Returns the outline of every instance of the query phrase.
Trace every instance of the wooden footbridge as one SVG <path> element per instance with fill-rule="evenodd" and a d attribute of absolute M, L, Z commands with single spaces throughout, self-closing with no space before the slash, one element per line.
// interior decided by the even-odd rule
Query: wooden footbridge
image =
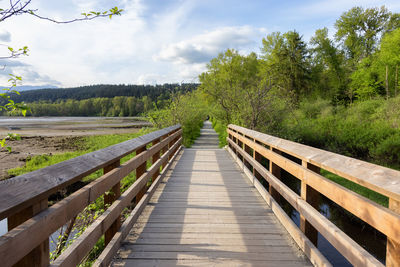
<path fill-rule="evenodd" d="M 181 130 L 179 124 L 36 171 L 0 182 L 0 220 L 7 218 L 8 232 L 0 237 L 0 266 L 78 266 L 104 237 L 105 248 L 97 256 L 94 266 L 318 266 L 332 266 L 316 247 L 319 234 L 331 243 L 349 262 L 356 266 L 400 266 L 400 172 L 340 155 L 288 141 L 233 125 L 228 126 L 228 148 L 218 149 L 218 137 L 207 121 L 200 136 L 192 148 L 181 148 Z M 323 195 L 387 236 L 387 250 L 385 263 L 380 262 L 319 212 L 319 195 Z M 50 260 L 49 237 L 63 225 L 72 225 L 76 218 L 86 207 L 99 198 L 104 199 L 105 211 L 93 221 L 90 226 L 54 259 Z M 324 169 L 388 197 L 389 207 L 383 207 L 321 176 L 320 169 Z M 102 169 L 104 173 L 101 177 L 74 192 L 65 198 L 49 206 L 48 198 L 92 173 Z M 282 197 L 300 213 L 300 227 L 289 218 L 276 201 Z M 297 194 L 280 180 L 282 170 L 301 180 L 301 195 Z M 121 188 L 121 180 L 132 172 L 136 174 L 136 181 L 127 188 Z"/>

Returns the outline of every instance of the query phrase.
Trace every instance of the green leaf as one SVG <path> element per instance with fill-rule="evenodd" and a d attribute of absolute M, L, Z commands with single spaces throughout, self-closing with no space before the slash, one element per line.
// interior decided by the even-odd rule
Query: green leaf
<path fill-rule="evenodd" d="M 12 148 L 9 146 L 5 148 L 9 151 L 7 152 L 12 152 Z"/>

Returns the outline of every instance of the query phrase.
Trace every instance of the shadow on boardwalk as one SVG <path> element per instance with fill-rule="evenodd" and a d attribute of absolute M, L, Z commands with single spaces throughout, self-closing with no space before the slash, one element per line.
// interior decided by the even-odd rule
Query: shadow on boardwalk
<path fill-rule="evenodd" d="M 272 212 L 225 150 L 218 148 L 218 136 L 211 127 L 210 123 L 206 122 L 199 138 L 191 148 L 183 150 L 157 190 L 123 244 L 112 266 L 294 266 L 307 266 L 311 265 L 293 245 L 285 230 L 278 223 Z"/>

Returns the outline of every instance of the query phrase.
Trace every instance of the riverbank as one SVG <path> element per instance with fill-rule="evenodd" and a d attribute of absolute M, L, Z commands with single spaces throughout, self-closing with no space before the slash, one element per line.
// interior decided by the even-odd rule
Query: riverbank
<path fill-rule="evenodd" d="M 55 136 L 51 137 L 41 136 L 30 136 L 28 137 L 22 137 L 21 140 L 9 141 L 6 144 L 11 147 L 13 151 L 9 152 L 4 149 L 0 151 L 0 180 L 5 179 L 10 177 L 7 171 L 15 168 L 24 166 L 26 162 L 36 156 L 42 155 L 46 155 L 50 156 L 54 154 L 57 154 L 79 150 L 78 144 L 82 141 L 82 137 L 76 136 Z"/>
<path fill-rule="evenodd" d="M 7 136 L 8 133 L 13 133 L 18 134 L 24 137 L 35 137 L 39 136 L 43 137 L 66 136 L 77 136 L 94 135 L 117 134 L 131 133 L 133 129 L 139 129 L 143 127 L 150 127 L 152 124 L 139 117 L 123 117 L 119 118 L 109 117 L 0 117 L 0 136 Z"/>
<path fill-rule="evenodd" d="M 0 150 L 0 180 L 11 177 L 20 173 L 19 171 L 10 175 L 7 171 L 17 168 L 23 168 L 29 161 L 32 166 L 32 159 L 38 161 L 37 157 L 48 158 L 52 161 L 62 161 L 67 156 L 59 156 L 62 154 L 79 151 L 86 152 L 84 150 L 99 149 L 103 146 L 112 144 L 114 138 L 110 137 L 106 137 L 98 144 L 91 145 L 88 143 L 94 143 L 90 137 L 92 136 L 96 140 L 100 139 L 93 136 L 109 136 L 120 135 L 125 137 L 115 137 L 116 142 L 129 138 L 133 138 L 132 134 L 136 135 L 142 127 L 148 127 L 152 124 L 135 117 L 119 118 L 94 117 L 0 117 L 0 137 L 5 137 L 8 133 L 19 134 L 22 138 L 19 140 L 7 141 L 7 146 L 11 146 L 12 152 L 8 152 L 5 148 Z M 33 170 L 34 167 L 26 167 L 26 172 Z"/>

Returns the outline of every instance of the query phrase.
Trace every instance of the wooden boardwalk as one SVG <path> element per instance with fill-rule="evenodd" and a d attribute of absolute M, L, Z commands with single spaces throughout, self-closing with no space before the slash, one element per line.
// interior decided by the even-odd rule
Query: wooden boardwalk
<path fill-rule="evenodd" d="M 202 130 L 202 134 L 193 147 L 182 151 L 163 180 L 124 242 L 111 266 L 281 266 L 312 266 L 299 250 L 260 195 L 226 151 L 218 148 L 218 138 L 208 121 Z"/>

